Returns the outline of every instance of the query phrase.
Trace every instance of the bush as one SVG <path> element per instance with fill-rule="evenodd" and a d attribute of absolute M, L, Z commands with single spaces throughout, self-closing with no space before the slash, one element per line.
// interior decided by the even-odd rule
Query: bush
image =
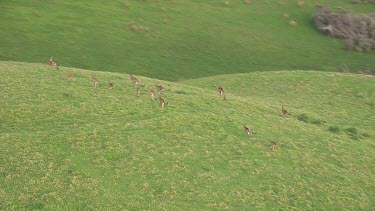
<path fill-rule="evenodd" d="M 297 116 L 297 118 L 300 122 L 301 121 L 308 123 L 309 121 L 309 117 L 305 114 L 301 114 Z"/>
<path fill-rule="evenodd" d="M 337 126 L 331 126 L 327 129 L 331 132 L 334 133 L 339 133 L 340 132 L 340 128 Z"/>
<path fill-rule="evenodd" d="M 317 13 L 313 16 L 313 20 L 315 28 L 319 31 L 329 36 L 338 38 L 345 39 L 345 49 L 350 50 L 354 50 L 367 52 L 375 48 L 375 13 L 367 14 L 355 14 L 351 12 L 347 11 L 341 9 L 336 13 L 322 6 L 317 6 Z"/>
<path fill-rule="evenodd" d="M 326 124 L 326 121 L 317 119 L 313 119 L 311 122 L 311 124 L 320 125 L 324 124 L 325 122 Z"/>
<path fill-rule="evenodd" d="M 353 128 L 347 128 L 346 131 L 349 135 L 357 135 L 358 133 L 356 128 L 352 127 Z"/>

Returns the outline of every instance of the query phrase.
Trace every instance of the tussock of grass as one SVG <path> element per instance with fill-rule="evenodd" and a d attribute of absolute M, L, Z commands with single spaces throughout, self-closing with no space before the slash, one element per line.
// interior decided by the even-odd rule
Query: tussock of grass
<path fill-rule="evenodd" d="M 342 130 L 337 126 L 329 126 L 328 129 L 330 132 L 334 133 L 338 133 Z"/>

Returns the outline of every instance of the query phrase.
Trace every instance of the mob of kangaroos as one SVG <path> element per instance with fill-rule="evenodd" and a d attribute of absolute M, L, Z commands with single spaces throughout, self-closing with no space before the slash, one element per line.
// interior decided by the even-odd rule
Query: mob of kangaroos
<path fill-rule="evenodd" d="M 161 92 L 166 91 L 165 87 L 160 85 L 155 85 L 156 89 L 159 94 L 159 102 L 161 106 L 162 109 L 164 109 L 164 106 L 167 104 L 164 99 L 160 96 Z M 131 82 L 135 89 L 136 94 L 139 98 L 140 96 L 140 92 L 139 81 L 135 76 L 131 74 L 130 77 Z M 219 93 L 223 98 L 223 100 L 226 100 L 224 90 L 220 84 L 220 82 L 218 82 L 216 86 Z M 48 64 L 52 67 L 53 67 L 57 69 L 60 69 L 59 68 L 53 58 L 52 56 L 48 62 Z M 93 85 L 95 88 L 99 86 L 98 80 L 94 74 L 92 74 L 91 77 Z M 243 128 L 246 133 L 246 134 L 251 135 L 256 134 L 256 132 L 252 131 L 251 131 L 249 127 L 243 124 Z M 151 86 L 148 90 L 148 91 L 152 100 L 156 100 L 155 93 Z M 269 142 L 271 146 L 269 149 L 274 150 L 277 146 L 276 142 L 270 139 L 269 138 Z M 283 115 L 292 115 L 285 109 L 283 105 L 281 110 Z M 74 79 L 74 76 L 71 74 L 67 74 L 66 76 L 67 80 Z M 110 90 L 114 88 L 114 84 L 112 83 L 108 83 L 108 89 Z"/>

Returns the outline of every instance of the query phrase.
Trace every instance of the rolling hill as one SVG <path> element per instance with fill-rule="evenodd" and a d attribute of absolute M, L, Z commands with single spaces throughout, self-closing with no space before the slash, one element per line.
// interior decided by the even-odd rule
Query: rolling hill
<path fill-rule="evenodd" d="M 175 81 L 233 73 L 245 73 L 258 71 L 303 70 L 335 71 L 339 69 L 348 69 L 352 71 L 375 70 L 374 53 L 349 52 L 344 50 L 344 41 L 337 39 L 333 39 L 319 33 L 312 26 L 311 18 L 314 13 L 314 7 L 318 4 L 324 4 L 332 8 L 340 7 L 361 13 L 369 13 L 375 11 L 374 4 L 352 4 L 347 0 L 304 0 L 304 7 L 299 7 L 296 0 L 254 0 L 249 5 L 241 0 L 228 0 L 228 7 L 223 1 L 213 0 L 200 1 L 184 0 L 134 0 L 94 1 L 18 0 L 18 1 L 0 1 L 0 35 L 1 39 L 0 52 L 0 60 L 41 63 L 54 56 L 58 64 L 68 67 L 115 72 L 131 73 L 164 80 Z M 297 21 L 297 27 L 288 26 L 289 21 Z M 283 19 L 283 14 L 288 14 L 288 19 Z"/>
<path fill-rule="evenodd" d="M 141 84 L 141 97 L 137 97 L 127 74 L 85 70 L 61 66 L 59 72 L 44 64 L 12 62 L 0 62 L 0 86 L 2 93 L 0 100 L 0 210 L 37 209 L 68 210 L 116 209 L 215 210 L 229 209 L 236 210 L 272 209 L 292 210 L 370 210 L 375 206 L 374 177 L 374 116 L 374 77 L 356 74 L 308 71 L 280 71 L 222 75 L 182 81 L 178 83 L 137 76 Z M 150 99 L 147 89 L 156 85 L 167 86 L 167 91 L 160 93 L 168 104 L 162 110 L 158 102 Z M 216 82 L 221 82 L 228 98 L 223 101 L 216 91 Z M 274 139 L 278 145 L 275 150 L 271 150 L 267 139 Z M 257 133 L 249 136 L 243 131 L 244 124 Z M 91 81 L 92 73 L 98 78 L 99 87 L 94 88 Z M 280 110 L 283 104 L 292 114 L 284 117 Z M 108 82 L 114 83 L 114 89 L 108 90 Z M 67 74 L 72 74 L 75 79 L 67 80 Z"/>

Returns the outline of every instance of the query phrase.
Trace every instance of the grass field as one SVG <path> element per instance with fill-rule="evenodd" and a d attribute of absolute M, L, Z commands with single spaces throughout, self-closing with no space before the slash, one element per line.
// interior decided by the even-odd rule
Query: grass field
<path fill-rule="evenodd" d="M 321 34 L 313 28 L 311 19 L 316 4 L 324 4 L 332 8 L 340 7 L 360 13 L 375 12 L 374 4 L 351 4 L 349 0 L 304 0 L 304 5 L 299 8 L 297 0 L 254 0 L 248 5 L 242 0 L 132 0 L 96 1 L 19 0 L 0 2 L 0 210 L 375 210 L 375 77 L 370 75 L 336 72 L 340 70 L 375 72 L 375 52 L 364 53 L 344 50 L 344 42 Z M 163 110 L 158 101 L 150 98 L 147 89 L 156 85 L 166 86 L 167 90 L 161 94 L 167 103 Z M 133 73 L 140 81 L 141 95 L 137 97 L 128 75 Z M 44 63 L 53 55 L 61 69 L 56 70 Z M 226 100 L 222 99 L 215 89 L 218 82 L 224 87 Z M 244 124 L 257 133 L 250 136 L 243 131 Z M 91 79 L 92 73 L 98 78 L 99 86 L 94 88 Z M 292 114 L 286 117 L 281 114 L 282 105 Z M 275 150 L 270 149 L 269 138 L 278 143 Z M 114 90 L 107 89 L 107 83 L 114 83 Z M 297 27 L 290 26 L 289 21 L 297 21 Z M 75 77 L 71 80 L 66 77 L 70 74 Z"/>
<path fill-rule="evenodd" d="M 305 5 L 299 8 L 296 0 L 253 0 L 250 5 L 238 0 L 228 0 L 229 6 L 224 5 L 225 1 L 213 0 L 200 1 L 184 0 L 162 0 L 158 1 L 148 0 L 143 1 L 135 0 L 94 1 L 18 0 L 18 1 L 0 1 L 0 35 L 1 39 L 0 52 L 0 60 L 42 63 L 54 55 L 58 64 L 68 67 L 131 73 L 165 80 L 176 81 L 232 73 L 244 73 L 258 71 L 293 70 L 309 70 L 336 71 L 339 67 L 357 71 L 375 69 L 374 52 L 368 53 L 351 52 L 345 51 L 343 41 L 327 37 L 317 32 L 312 26 L 311 18 L 316 4 L 324 4 L 334 8 L 338 6 L 358 12 L 368 13 L 375 11 L 375 5 L 351 5 L 349 0 L 305 0 Z M 293 19 L 298 25 L 293 28 L 287 24 Z M 290 14 L 288 21 L 282 17 L 284 13 Z"/>
<path fill-rule="evenodd" d="M 372 210 L 375 205 L 374 177 L 375 173 L 374 142 L 375 133 L 374 92 L 375 77 L 355 74 L 308 71 L 280 71 L 225 75 L 189 80 L 175 83 L 137 76 L 142 84 L 140 98 L 136 97 L 128 75 L 119 73 L 99 72 L 62 67 L 57 71 L 46 65 L 12 62 L 0 62 L 0 85 L 2 96 L 0 100 L 0 210 L 40 209 L 57 210 L 117 210 L 121 209 L 188 210 L 206 209 L 219 210 Z M 169 90 L 161 94 L 168 103 L 163 110 L 156 101 L 151 100 L 147 93 L 148 87 L 157 84 L 167 86 Z M 215 85 L 219 80 L 225 89 L 227 100 L 223 101 L 216 91 Z M 241 128 L 245 124 L 258 133 L 250 137 Z M 293 115 L 284 117 L 279 109 L 283 104 Z M 99 87 L 92 87 L 91 77 L 93 73 L 98 77 Z M 268 139 L 274 139 L 278 145 L 275 151 L 270 150 Z M 112 91 L 106 88 L 110 81 L 116 86 Z M 75 76 L 73 80 L 66 80 L 67 73 Z"/>

